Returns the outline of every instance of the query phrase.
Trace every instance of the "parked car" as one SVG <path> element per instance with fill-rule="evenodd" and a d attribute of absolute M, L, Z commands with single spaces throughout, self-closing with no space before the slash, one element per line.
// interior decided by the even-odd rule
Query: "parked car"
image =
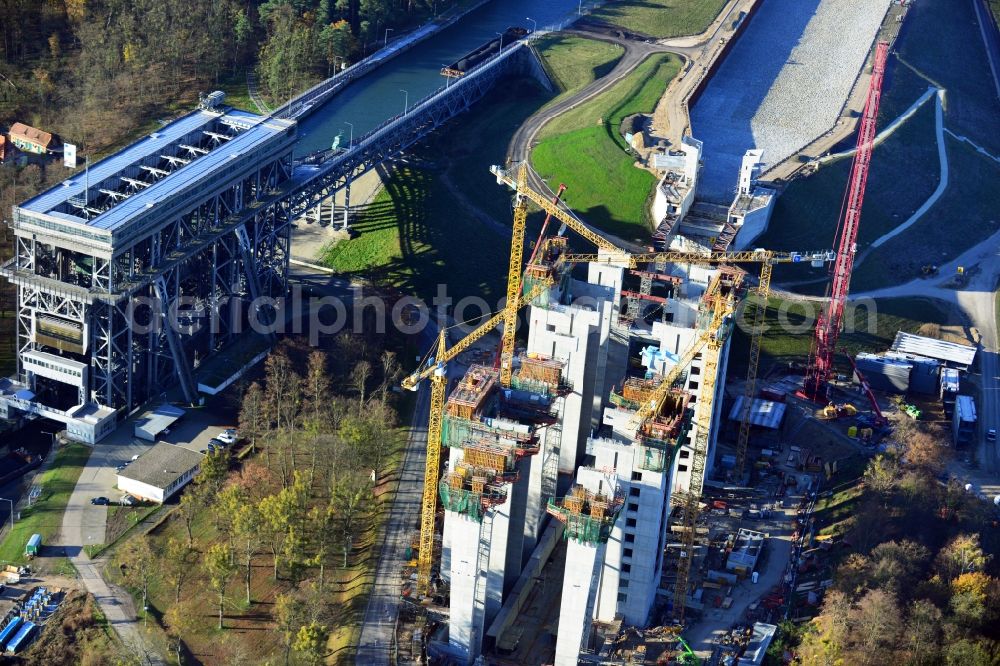
<path fill-rule="evenodd" d="M 91 503 L 94 505 L 108 505 L 111 501 L 106 497 L 96 497 L 92 498 Z"/>
<path fill-rule="evenodd" d="M 126 468 L 129 464 L 129 462 L 125 462 L 125 463 L 120 464 L 116 467 L 116 471 L 120 472 Z"/>
<path fill-rule="evenodd" d="M 136 498 L 135 498 L 128 494 L 124 494 L 119 500 L 119 504 L 123 506 L 132 506 L 136 504 Z"/>
<path fill-rule="evenodd" d="M 209 440 L 209 447 L 213 446 L 221 449 L 226 448 L 227 444 L 226 442 L 217 438 L 213 438 Z"/>
<path fill-rule="evenodd" d="M 131 458 L 130 462 L 133 462 L 139 459 L 140 455 L 138 454 L 136 455 L 135 455 Z"/>
<path fill-rule="evenodd" d="M 238 435 L 236 429 L 230 428 L 225 430 L 214 438 L 226 444 L 235 444 L 238 439 Z"/>

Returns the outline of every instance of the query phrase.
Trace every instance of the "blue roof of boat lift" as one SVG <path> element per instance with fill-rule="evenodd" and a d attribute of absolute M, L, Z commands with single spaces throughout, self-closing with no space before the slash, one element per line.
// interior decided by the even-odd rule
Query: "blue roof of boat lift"
<path fill-rule="evenodd" d="M 290 121 L 272 119 L 231 108 L 220 118 L 219 114 L 201 110 L 193 112 L 172 122 L 122 150 L 89 167 L 89 182 L 93 185 L 117 174 L 149 155 L 157 154 L 159 150 L 217 119 L 229 119 L 239 125 L 252 127 L 241 132 L 234 138 L 117 204 L 103 213 L 89 220 L 52 211 L 72 197 L 83 195 L 86 180 L 83 172 L 78 172 L 70 179 L 19 205 L 22 210 L 46 214 L 77 222 L 91 228 L 113 230 L 121 226 L 141 212 L 176 191 L 218 169 L 227 162 L 255 149 L 261 144 L 295 123 Z"/>

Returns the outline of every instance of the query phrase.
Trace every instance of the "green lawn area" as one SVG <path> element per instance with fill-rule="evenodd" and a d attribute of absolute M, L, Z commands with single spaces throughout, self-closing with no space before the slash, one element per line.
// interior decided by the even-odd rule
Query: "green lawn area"
<path fill-rule="evenodd" d="M 841 351 L 852 355 L 862 351 L 883 351 L 892 343 L 898 330 L 917 332 L 924 323 L 952 324 L 951 315 L 933 300 L 921 298 L 877 299 L 873 313 L 861 305 L 847 311 L 845 318 L 845 328 L 839 337 Z M 771 364 L 806 363 L 812 344 L 816 316 L 820 311 L 820 301 L 788 301 L 771 296 L 765 318 L 765 327 L 761 342 L 761 366 L 758 376 L 763 376 Z M 744 373 L 747 363 L 749 340 L 743 322 L 752 321 L 752 309 L 749 305 L 735 329 L 730 358 L 730 373 Z M 843 357 L 837 360 L 847 369 L 848 363 Z"/>
<path fill-rule="evenodd" d="M 63 447 L 56 452 L 50 468 L 35 478 L 34 485 L 38 485 L 43 489 L 39 498 L 31 507 L 25 507 L 21 512 L 21 517 L 0 546 L 0 561 L 22 563 L 26 561 L 24 557 L 24 548 L 31 535 L 37 533 L 41 534 L 43 547 L 51 542 L 61 528 L 65 507 L 91 452 L 90 448 L 81 444 L 70 444 Z"/>
<path fill-rule="evenodd" d="M 967 144 L 945 135 L 950 169 L 949 186 L 933 207 L 905 233 L 888 241 L 865 258 L 855 269 L 852 281 L 852 290 L 859 291 L 909 280 L 917 276 L 922 265 L 942 264 L 1000 230 L 1000 165 L 976 152 Z"/>
<path fill-rule="evenodd" d="M 226 93 L 226 98 L 225 103 L 236 108 L 248 111 L 254 113 L 260 112 L 250 98 L 247 85 L 246 72 L 240 70 L 240 72 L 228 74 L 218 85 L 218 89 Z"/>
<path fill-rule="evenodd" d="M 818 535 L 829 535 L 846 533 L 853 521 L 852 517 L 863 493 L 863 488 L 859 482 L 856 481 L 844 484 L 832 490 L 831 495 L 822 497 L 817 500 L 814 513 L 815 517 L 815 524 Z"/>
<path fill-rule="evenodd" d="M 726 0 L 616 0 L 594 10 L 591 16 L 595 19 L 617 26 L 633 32 L 659 38 L 664 38 L 698 34 L 704 31 L 716 17 L 726 3 Z"/>
<path fill-rule="evenodd" d="M 542 56 L 546 71 L 561 93 L 550 102 L 570 95 L 611 71 L 625 51 L 619 45 L 562 33 L 552 33 L 541 38 L 534 44 Z"/>
<path fill-rule="evenodd" d="M 564 198 L 572 208 L 596 226 L 623 237 L 643 241 L 649 237 L 648 200 L 655 184 L 653 173 L 633 167 L 634 160 L 619 134 L 622 119 L 632 114 L 652 112 L 666 87 L 680 69 L 680 60 L 675 56 L 665 54 L 650 57 L 627 77 L 599 96 L 549 122 L 540 133 L 541 141 L 532 152 L 532 163 L 541 176 L 554 185 L 564 181 L 569 187 Z"/>
<path fill-rule="evenodd" d="M 608 90 L 550 121 L 539 133 L 540 140 L 582 128 L 602 125 L 609 129 L 613 128 L 616 134 L 622 118 L 635 113 L 652 111 L 669 83 L 680 70 L 681 62 L 678 57 L 670 54 L 659 54 L 646 59 L 627 76 Z M 624 146 L 624 142 L 619 139 L 620 145 Z"/>

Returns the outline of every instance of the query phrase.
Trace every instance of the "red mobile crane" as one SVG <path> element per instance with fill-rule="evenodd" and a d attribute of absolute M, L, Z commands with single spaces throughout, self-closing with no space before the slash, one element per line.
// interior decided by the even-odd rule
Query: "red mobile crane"
<path fill-rule="evenodd" d="M 872 76 L 868 89 L 858 137 L 857 145 L 838 229 L 839 237 L 838 251 L 832 267 L 830 300 L 825 313 L 821 313 L 817 321 L 812 357 L 805 377 L 804 394 L 812 400 L 826 401 L 826 384 L 833 372 L 833 362 L 842 321 L 852 273 L 862 206 L 876 131 L 876 122 L 886 61 L 889 48 L 889 41 L 879 41 L 876 46 Z"/>

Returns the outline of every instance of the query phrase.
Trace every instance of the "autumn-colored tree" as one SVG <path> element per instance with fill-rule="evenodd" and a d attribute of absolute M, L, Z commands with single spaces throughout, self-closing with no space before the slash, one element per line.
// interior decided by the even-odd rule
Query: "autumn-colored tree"
<path fill-rule="evenodd" d="M 192 527 L 199 512 L 208 504 L 211 491 L 210 487 L 204 484 L 192 484 L 185 489 L 175 513 L 182 522 L 185 528 L 188 549 L 193 547 L 193 536 Z"/>
<path fill-rule="evenodd" d="M 252 565 L 253 558 L 259 550 L 262 538 L 261 529 L 261 517 L 257 507 L 249 503 L 246 503 L 236 509 L 233 521 L 234 540 L 241 559 L 241 564 L 244 570 L 244 579 L 246 598 L 246 603 L 250 604 Z"/>
<path fill-rule="evenodd" d="M 371 364 L 365 359 L 358 361 L 353 370 L 351 376 L 351 381 L 359 397 L 359 405 L 364 405 L 366 400 L 366 391 L 367 383 L 371 377 L 372 371 Z"/>
<path fill-rule="evenodd" d="M 892 594 L 880 589 L 874 589 L 865 594 L 851 614 L 851 638 L 856 647 L 858 659 L 856 663 L 867 664 L 884 664 L 892 662 L 891 656 L 901 629 L 901 615 L 895 598 Z"/>
<path fill-rule="evenodd" d="M 300 626 L 293 645 L 295 651 L 302 654 L 307 663 L 317 666 L 323 663 L 327 654 L 326 646 L 329 636 L 328 628 L 313 621 L 308 624 Z"/>
<path fill-rule="evenodd" d="M 165 580 L 174 589 L 175 604 L 180 601 L 180 593 L 185 582 L 190 579 L 193 572 L 192 551 L 183 540 L 171 537 L 169 538 L 161 556 L 162 570 Z"/>
<path fill-rule="evenodd" d="M 982 549 L 980 545 L 980 539 L 978 534 L 963 534 L 957 536 L 939 551 L 936 563 L 938 569 L 946 580 L 953 580 L 966 573 L 982 570 L 990 558 Z"/>
<path fill-rule="evenodd" d="M 314 554 L 311 563 L 319 567 L 319 590 L 325 590 L 325 566 L 327 557 L 332 544 L 333 528 L 335 517 L 334 507 L 332 501 L 325 506 L 314 506 L 309 513 L 309 524 L 314 550 Z"/>
<path fill-rule="evenodd" d="M 259 383 L 255 382 L 245 392 L 239 416 L 239 434 L 250 442 L 251 451 L 255 453 L 257 439 L 265 434 L 267 430 L 267 417 L 265 409 L 265 394 Z"/>
<path fill-rule="evenodd" d="M 925 599 L 918 599 L 911 603 L 904 633 L 904 639 L 905 645 L 908 649 L 910 662 L 919 665 L 936 663 L 940 652 L 940 644 L 942 613 L 933 603 Z"/>
<path fill-rule="evenodd" d="M 156 555 L 151 546 L 148 537 L 142 536 L 130 540 L 116 553 L 116 561 L 122 573 L 126 585 L 141 592 L 143 613 L 147 607 L 149 584 L 160 576 L 160 564 Z"/>
<path fill-rule="evenodd" d="M 298 629 L 302 625 L 306 610 L 305 605 L 299 596 L 294 593 L 281 593 L 276 596 L 274 604 L 274 618 L 279 632 L 283 640 L 285 661 L 287 665 L 289 657 Z"/>
<path fill-rule="evenodd" d="M 234 569 L 232 558 L 229 547 L 225 544 L 217 543 L 210 546 L 204 557 L 203 567 L 208 577 L 211 589 L 218 595 L 218 629 L 223 629 L 223 618 L 227 588 Z"/>
<path fill-rule="evenodd" d="M 177 663 L 183 663 L 181 654 L 184 638 L 196 633 L 201 627 L 201 621 L 198 604 L 195 599 L 189 599 L 172 604 L 164 615 L 164 621 L 168 628 L 168 634 L 170 638 L 170 644 L 176 655 Z"/>
<path fill-rule="evenodd" d="M 336 523 L 343 555 L 343 568 L 348 567 L 348 557 L 352 549 L 354 541 L 357 536 L 367 510 L 367 501 L 371 493 L 370 485 L 355 478 L 341 477 L 333 492 L 333 499 Z"/>
<path fill-rule="evenodd" d="M 895 486 L 899 478 L 899 463 L 892 455 L 880 454 L 871 460 L 865 470 L 864 475 L 865 485 L 880 495 L 888 494 Z"/>

